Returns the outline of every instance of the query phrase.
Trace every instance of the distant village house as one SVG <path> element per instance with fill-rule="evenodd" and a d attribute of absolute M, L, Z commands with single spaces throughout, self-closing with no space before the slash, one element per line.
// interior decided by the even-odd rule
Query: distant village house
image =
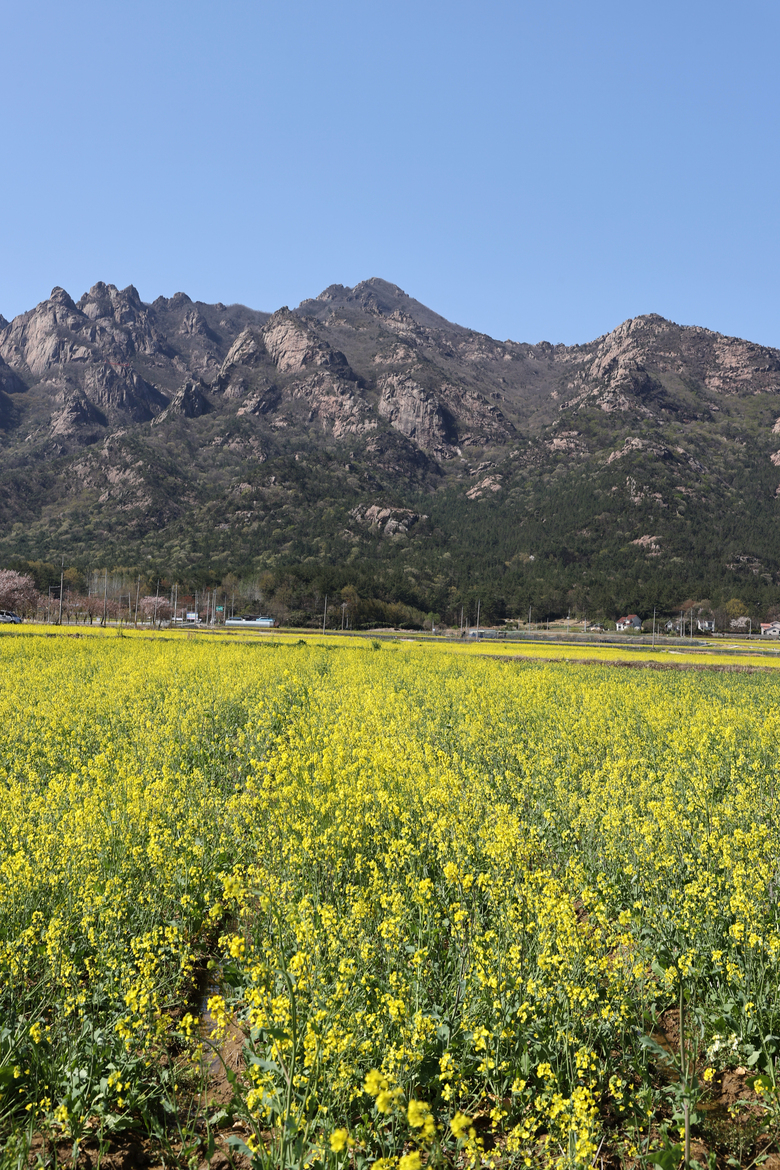
<path fill-rule="evenodd" d="M 616 624 L 617 631 L 623 631 L 628 629 L 641 630 L 642 620 L 635 614 L 631 614 L 626 616 L 619 618 Z"/>

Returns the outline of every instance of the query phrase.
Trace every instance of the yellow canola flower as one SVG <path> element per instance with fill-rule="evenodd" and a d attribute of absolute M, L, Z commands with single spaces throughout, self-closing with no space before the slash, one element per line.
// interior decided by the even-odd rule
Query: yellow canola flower
<path fill-rule="evenodd" d="M 372 1096 L 377 1097 L 382 1090 L 388 1088 L 388 1081 L 375 1069 L 371 1069 L 366 1075 L 364 1085 L 364 1091 Z"/>
<path fill-rule="evenodd" d="M 332 1151 L 337 1153 L 343 1151 L 347 1144 L 348 1138 L 348 1130 L 345 1128 L 340 1128 L 333 1131 L 330 1137 L 330 1147 Z"/>
<path fill-rule="evenodd" d="M 450 1121 L 450 1128 L 455 1138 L 459 1140 L 467 1133 L 472 1121 L 467 1115 L 457 1111 Z"/>
<path fill-rule="evenodd" d="M 386 1113 L 390 1112 L 398 1098 L 399 1094 L 399 1090 L 391 1091 L 381 1089 L 376 1098 L 376 1108 L 379 1113 Z"/>
<path fill-rule="evenodd" d="M 161 1070 L 189 1054 L 200 1073 L 228 1033 L 248 1058 L 236 1084 L 258 1134 L 303 1136 L 321 1151 L 365 1111 L 360 1156 L 394 1168 L 460 1141 L 464 1164 L 485 1164 L 505 1148 L 518 1165 L 590 1164 L 603 1136 L 601 1117 L 653 1113 L 615 1054 L 669 995 L 719 987 L 724 1001 L 745 1004 L 752 1032 L 766 1031 L 772 1008 L 761 988 L 775 986 L 780 939 L 772 911 L 780 835 L 774 797 L 780 766 L 780 675 L 644 672 L 560 662 L 489 660 L 465 649 L 385 643 L 380 655 L 344 638 L 297 645 L 222 641 L 43 637 L 25 629 L 23 638 L 0 636 L 4 688 L 0 694 L 0 1018 L 20 1020 L 6 1097 L 18 1097 L 17 1119 L 51 1117 L 51 1086 L 90 1068 L 100 1101 L 132 1114 L 145 1092 L 162 1092 Z M 95 1050 L 66 1055 L 83 1024 Z M 418 1093 L 437 1093 L 440 1128 Z M 57 1080 L 32 1056 L 43 1042 Z M 742 1019 L 727 1019 L 724 1037 L 741 1035 Z"/>
<path fill-rule="evenodd" d="M 426 1103 L 413 1099 L 408 1102 L 407 1109 L 407 1119 L 410 1127 L 417 1129 L 422 1129 L 424 1138 L 431 1139 L 435 1135 L 436 1129 L 435 1123 L 430 1108 Z"/>

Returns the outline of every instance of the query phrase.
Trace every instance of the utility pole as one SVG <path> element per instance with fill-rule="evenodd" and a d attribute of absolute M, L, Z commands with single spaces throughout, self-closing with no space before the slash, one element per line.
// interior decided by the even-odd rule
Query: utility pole
<path fill-rule="evenodd" d="M 61 562 L 61 579 L 60 586 L 59 609 L 58 625 L 62 625 L 62 613 L 63 595 L 64 573 L 64 556 Z"/>
<path fill-rule="evenodd" d="M 158 578 L 155 600 L 155 605 L 153 619 L 153 629 L 156 625 L 157 615 L 157 611 L 159 595 L 159 585 L 160 583 Z"/>
<path fill-rule="evenodd" d="M 481 599 L 478 599 L 477 619 L 476 624 L 476 640 L 479 641 L 480 615 Z"/>
<path fill-rule="evenodd" d="M 105 570 L 104 587 L 104 604 L 102 625 L 105 627 L 107 618 L 107 569 Z"/>
<path fill-rule="evenodd" d="M 325 633 L 327 610 L 328 596 L 326 594 L 324 604 L 323 627 L 323 636 Z"/>
<path fill-rule="evenodd" d="M 136 598 L 134 626 L 137 628 L 138 614 L 139 601 L 140 591 L 140 574 L 138 577 Z"/>
<path fill-rule="evenodd" d="M 528 626 L 528 631 L 530 635 L 531 629 L 531 616 L 532 610 L 531 605 L 529 605 Z"/>
<path fill-rule="evenodd" d="M 656 621 L 656 607 L 654 607 L 653 620 L 653 632 L 652 643 L 653 649 L 655 646 Z"/>

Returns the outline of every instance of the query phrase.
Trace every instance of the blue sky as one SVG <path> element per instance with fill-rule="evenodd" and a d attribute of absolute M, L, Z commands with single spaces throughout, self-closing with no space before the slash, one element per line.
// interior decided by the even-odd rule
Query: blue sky
<path fill-rule="evenodd" d="M 383 276 L 449 318 L 502 339 L 584 342 L 645 311 L 780 346 L 778 187 L 780 4 L 688 0 L 640 5 L 623 2 L 396 0 L 392 3 L 166 0 L 38 0 L 4 6 L 0 58 L 4 161 L 0 193 L 0 310 L 7 318 L 36 304 L 60 283 L 76 298 L 97 280 L 136 285 L 145 301 L 180 290 L 201 301 L 241 302 L 268 311 L 315 295 L 327 285 Z"/>

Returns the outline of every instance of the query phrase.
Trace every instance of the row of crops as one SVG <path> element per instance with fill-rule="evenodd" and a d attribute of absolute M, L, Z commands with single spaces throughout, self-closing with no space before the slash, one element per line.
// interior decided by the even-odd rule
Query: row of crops
<path fill-rule="evenodd" d="M 198 1166 L 220 1149 L 238 1165 L 346 1167 L 676 1165 L 687 1155 L 702 1165 L 748 1164 L 771 1148 L 780 1116 L 774 1075 L 780 1048 L 777 789 L 780 782 L 780 679 L 770 674 L 659 673 L 602 666 L 494 661 L 415 645 L 257 645 L 170 638 L 16 636 L 0 638 L 0 1138 L 5 1166 L 100 1159 L 134 1136 L 155 1164 Z"/>

